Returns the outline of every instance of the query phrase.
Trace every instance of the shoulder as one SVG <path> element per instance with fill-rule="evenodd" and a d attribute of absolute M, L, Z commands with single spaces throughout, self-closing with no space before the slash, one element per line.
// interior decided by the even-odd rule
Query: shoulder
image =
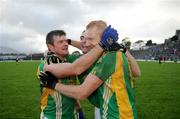
<path fill-rule="evenodd" d="M 97 63 L 100 63 L 105 62 L 110 63 L 115 60 L 116 60 L 116 56 L 117 52 L 113 52 L 115 51 L 112 52 L 108 52 L 104 54 L 103 55 L 98 61 Z"/>
<path fill-rule="evenodd" d="M 122 64 L 123 56 L 125 56 L 124 53 L 123 53 L 119 51 L 111 51 L 113 52 L 108 52 L 104 54 L 102 55 L 104 56 L 100 56 L 102 57 L 98 60 L 93 69 L 93 71 L 97 71 L 98 70 L 104 72 L 101 70 L 107 71 L 105 70 L 113 72 L 115 69 L 118 62 L 121 62 Z"/>
<path fill-rule="evenodd" d="M 91 72 L 92 74 L 97 76 L 98 77 L 103 80 L 107 80 L 109 76 L 111 76 L 112 73 L 115 72 L 116 66 L 116 60 L 117 60 L 116 56 L 117 52 L 108 52 L 104 54 L 98 61 Z"/>

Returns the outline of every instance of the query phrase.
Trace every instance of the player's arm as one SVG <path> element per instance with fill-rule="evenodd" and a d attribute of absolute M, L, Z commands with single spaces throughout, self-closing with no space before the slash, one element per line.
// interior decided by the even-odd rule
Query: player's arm
<path fill-rule="evenodd" d="M 114 52 L 112 53 L 107 53 L 101 57 L 92 70 L 90 74 L 89 73 L 82 84 L 78 86 L 69 86 L 58 83 L 57 84 L 55 87 L 56 90 L 64 94 L 65 95 L 75 98 L 79 99 L 81 100 L 86 98 L 100 86 L 103 82 L 104 81 L 109 78 L 114 71 L 114 67 L 116 58 L 116 53 Z M 109 63 L 110 60 L 113 63 Z M 107 69 L 108 67 L 108 71 Z"/>
<path fill-rule="evenodd" d="M 130 67 L 132 74 L 133 77 L 138 77 L 142 74 L 141 73 L 139 66 L 136 61 L 135 58 L 131 55 L 129 51 L 125 51 L 127 52 L 125 54 L 127 58 L 130 65 Z"/>
<path fill-rule="evenodd" d="M 52 75 L 51 76 L 44 73 L 42 73 L 44 74 L 39 76 L 41 77 L 40 79 L 44 87 L 48 87 L 52 89 L 54 89 L 63 94 L 70 97 L 82 100 L 83 99 L 84 99 L 87 97 L 99 87 L 103 82 L 105 80 L 112 74 L 114 70 L 115 60 L 116 55 L 114 51 L 113 55 L 112 53 L 108 53 L 103 56 L 96 64 L 96 65 L 88 76 L 85 78 L 84 82 L 80 85 L 66 85 L 56 82 L 57 78 Z M 112 63 L 107 62 L 109 61 L 112 61 Z M 107 69 L 108 66 L 108 71 Z M 102 73 L 103 71 L 103 75 Z"/>
<path fill-rule="evenodd" d="M 84 55 L 75 61 L 76 62 L 70 63 L 63 63 L 55 64 L 45 65 L 44 67 L 44 71 L 48 71 L 55 75 L 56 77 L 60 78 L 68 76 L 77 75 L 81 74 L 83 72 L 91 66 L 100 56 L 103 52 L 103 49 L 98 45 L 96 46 L 88 53 Z"/>
<path fill-rule="evenodd" d="M 96 76 L 92 74 L 89 74 L 86 78 L 84 82 L 82 83 L 84 84 L 78 85 L 66 85 L 59 83 L 56 84 L 55 89 L 56 90 L 61 93 L 69 97 L 75 98 L 81 100 L 85 99 L 99 87 L 103 82 L 103 81 Z"/>
<path fill-rule="evenodd" d="M 126 46 L 125 46 L 122 44 L 115 43 L 114 45 L 115 46 L 111 48 L 112 51 L 118 49 L 122 52 L 125 53 L 126 56 L 130 65 L 131 72 L 133 77 L 139 77 L 141 74 L 140 69 L 135 59 L 130 53 L 127 49 Z"/>
<path fill-rule="evenodd" d="M 86 77 L 84 82 L 80 85 L 65 85 L 60 83 L 56 77 L 49 72 L 43 73 L 45 72 L 41 72 L 41 75 L 39 75 L 41 84 L 44 87 L 48 87 L 46 88 L 54 89 L 59 92 L 69 97 L 76 98 L 74 99 L 82 100 L 86 98 L 98 88 L 103 82 L 103 80 L 102 80 L 95 75 L 91 73 Z"/>
<path fill-rule="evenodd" d="M 68 44 L 81 50 L 81 48 L 80 41 L 73 40 L 71 39 L 66 39 L 68 40 Z"/>
<path fill-rule="evenodd" d="M 99 58 L 103 51 L 104 50 L 108 50 L 111 45 L 109 44 L 116 42 L 118 39 L 118 35 L 117 31 L 109 26 L 110 27 L 107 27 L 103 33 L 102 38 L 101 36 L 101 40 L 99 44 L 100 45 L 95 46 L 90 52 L 84 55 L 74 62 L 72 64 L 70 63 L 52 64 L 47 66 L 47 65 L 44 66 L 44 70 L 47 71 L 51 72 L 53 74 L 57 77 L 59 78 L 74 75 L 78 75 L 85 71 L 88 68 Z M 112 41 L 109 41 L 110 40 Z"/>

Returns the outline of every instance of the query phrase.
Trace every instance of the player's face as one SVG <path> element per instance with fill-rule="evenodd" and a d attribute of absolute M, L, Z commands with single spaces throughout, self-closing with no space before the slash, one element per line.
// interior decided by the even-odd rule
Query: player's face
<path fill-rule="evenodd" d="M 93 47 L 99 43 L 100 37 L 98 30 L 96 27 L 93 27 L 88 29 L 81 35 L 84 37 L 81 37 L 81 49 L 83 53 L 86 53 L 90 51 Z"/>
<path fill-rule="evenodd" d="M 64 57 L 69 54 L 68 48 L 68 44 L 66 38 L 66 36 L 62 35 L 64 36 L 56 36 L 52 37 L 54 38 L 54 45 L 52 45 L 51 51 L 52 51 L 56 54 L 61 57 Z"/>
<path fill-rule="evenodd" d="M 84 37 L 86 32 L 83 32 L 80 37 L 81 49 L 81 50 L 83 53 L 87 53 L 88 52 L 88 48 L 86 47 L 85 46 L 85 37 Z"/>

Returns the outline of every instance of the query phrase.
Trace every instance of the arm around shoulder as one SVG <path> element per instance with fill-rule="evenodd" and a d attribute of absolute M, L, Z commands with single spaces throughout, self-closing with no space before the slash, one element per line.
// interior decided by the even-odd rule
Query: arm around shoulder
<path fill-rule="evenodd" d="M 125 51 L 127 52 L 125 54 L 127 58 L 130 65 L 130 67 L 133 77 L 138 77 L 142 74 L 141 73 L 139 66 L 136 61 L 136 59 L 131 55 L 129 51 Z"/>
<path fill-rule="evenodd" d="M 66 85 L 59 83 L 57 83 L 55 89 L 59 92 L 65 95 L 76 99 L 83 100 L 85 99 L 97 89 L 97 88 L 104 82 L 96 76 L 92 74 L 89 74 L 86 78 L 83 84 L 79 85 Z"/>

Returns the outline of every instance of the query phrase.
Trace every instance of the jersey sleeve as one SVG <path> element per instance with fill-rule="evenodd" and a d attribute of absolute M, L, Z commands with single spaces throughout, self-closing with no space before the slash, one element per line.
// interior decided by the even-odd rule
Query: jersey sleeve
<path fill-rule="evenodd" d="M 93 69 L 92 68 L 91 74 L 94 74 L 95 75 L 102 80 L 105 81 L 109 78 L 112 74 L 113 73 L 115 72 L 116 60 L 116 52 L 109 52 L 107 53 L 100 58 Z"/>

